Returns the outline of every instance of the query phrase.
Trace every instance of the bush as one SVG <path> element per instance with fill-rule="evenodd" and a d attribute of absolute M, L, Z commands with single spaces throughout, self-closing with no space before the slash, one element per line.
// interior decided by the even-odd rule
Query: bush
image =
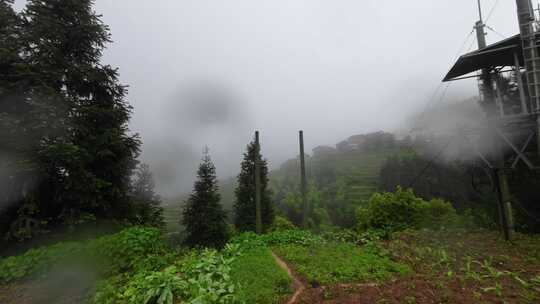
<path fill-rule="evenodd" d="M 389 232 L 402 230 L 410 228 L 414 229 L 425 228 L 437 229 L 455 226 L 459 222 L 459 218 L 455 210 L 451 204 L 440 199 L 434 199 L 429 202 L 415 196 L 412 190 L 403 191 L 399 186 L 396 192 L 375 193 L 370 199 L 367 206 L 360 207 L 357 211 L 358 230 L 364 231 L 370 229 L 378 229 Z"/>
<path fill-rule="evenodd" d="M 282 216 L 276 216 L 270 228 L 269 227 L 269 232 L 275 232 L 292 230 L 296 230 L 297 228 L 293 223 L 286 218 Z"/>
<path fill-rule="evenodd" d="M 166 250 L 165 244 L 159 229 L 155 228 L 138 227 L 134 227 L 123 230 L 119 233 L 103 237 L 90 241 L 88 245 L 88 251 L 98 263 L 100 272 L 107 274 L 113 274 L 133 269 L 134 266 L 149 256 L 157 254 L 165 254 Z"/>
<path fill-rule="evenodd" d="M 420 224 L 422 228 L 428 228 L 436 230 L 443 228 L 453 227 L 458 224 L 458 216 L 456 211 L 450 203 L 445 201 L 441 199 L 433 199 L 428 202 L 424 202 L 420 205 L 421 219 Z"/>

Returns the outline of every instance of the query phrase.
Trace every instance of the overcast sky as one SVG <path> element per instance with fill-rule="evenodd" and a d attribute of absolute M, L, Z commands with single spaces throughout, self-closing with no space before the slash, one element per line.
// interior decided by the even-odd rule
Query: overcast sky
<path fill-rule="evenodd" d="M 478 18 L 476 0 L 361 0 L 154 0 L 96 0 L 95 10 L 103 16 L 103 21 L 110 26 L 114 43 L 108 46 L 103 62 L 120 67 L 121 82 L 130 86 L 128 101 L 135 107 L 130 129 L 140 134 L 144 142 L 142 159 L 154 169 L 160 194 L 170 196 L 190 189 L 203 146 L 208 144 L 221 178 L 237 174 L 241 156 L 255 128 L 261 131 L 262 151 L 273 167 L 298 154 L 297 130 L 304 129 L 307 150 L 322 144 L 333 144 L 353 134 L 381 130 L 393 131 L 400 128 L 408 115 L 423 108 L 454 61 L 456 54 Z M 497 6 L 487 23 L 502 35 L 509 36 L 518 33 L 515 0 L 483 0 L 485 17 L 497 1 Z M 473 80 L 452 83 L 448 91 L 447 102 L 477 95 L 477 86 Z M 494 42 L 502 38 L 489 31 L 488 42 Z M 465 50 L 473 43 L 472 36 L 466 44 Z"/>

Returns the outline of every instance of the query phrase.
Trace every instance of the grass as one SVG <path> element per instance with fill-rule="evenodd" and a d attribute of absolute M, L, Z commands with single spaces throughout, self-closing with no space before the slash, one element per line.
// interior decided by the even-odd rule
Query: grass
<path fill-rule="evenodd" d="M 247 250 L 232 263 L 231 280 L 238 284 L 237 295 L 238 299 L 247 303 L 253 303 L 268 304 L 279 303 L 291 292 L 290 287 L 291 281 L 286 272 L 277 265 L 268 248 L 262 247 Z"/>
<path fill-rule="evenodd" d="M 378 254 L 372 250 L 365 250 L 358 247 L 353 244 L 345 243 L 322 243 L 310 246 L 286 245 L 275 247 L 275 252 L 288 261 L 297 272 L 308 280 L 313 285 L 322 285 L 371 281 L 382 281 L 387 280 L 397 275 L 409 274 L 410 270 L 407 266 L 394 262 L 389 259 Z"/>

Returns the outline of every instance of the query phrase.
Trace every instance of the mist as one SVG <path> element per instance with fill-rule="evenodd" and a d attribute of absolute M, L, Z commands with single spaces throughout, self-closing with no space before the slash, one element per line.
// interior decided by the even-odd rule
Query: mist
<path fill-rule="evenodd" d="M 407 118 L 421 111 L 433 97 L 433 92 L 453 64 L 459 49 L 477 19 L 476 1 L 465 0 L 447 1 L 415 0 L 405 2 L 386 0 L 352 1 L 293 0 L 259 1 L 240 0 L 232 1 L 188 1 L 96 0 L 96 9 L 110 27 L 114 42 L 108 46 L 103 62 L 119 67 L 121 81 L 130 86 L 128 99 L 134 108 L 130 129 L 140 134 L 143 141 L 141 160 L 149 164 L 155 175 L 158 193 L 166 197 L 174 197 L 190 189 L 203 146 L 207 145 L 216 164 L 218 175 L 221 179 L 236 175 L 242 154 L 254 131 L 261 131 L 262 154 L 268 159 L 271 168 L 277 168 L 281 162 L 298 154 L 297 130 L 305 130 L 306 152 L 319 145 L 332 145 L 352 135 L 381 130 L 393 132 L 407 128 Z M 487 24 L 506 37 L 518 32 L 514 1 L 502 1 L 490 15 Z M 478 95 L 476 80 L 464 80 L 453 83 L 442 102 L 463 100 Z M 490 32 L 487 38 L 489 43 L 503 39 Z M 494 1 L 483 1 L 487 15 Z M 475 46 L 471 37 L 462 53 Z M 25 2 L 19 0 L 17 4 L 20 9 Z"/>

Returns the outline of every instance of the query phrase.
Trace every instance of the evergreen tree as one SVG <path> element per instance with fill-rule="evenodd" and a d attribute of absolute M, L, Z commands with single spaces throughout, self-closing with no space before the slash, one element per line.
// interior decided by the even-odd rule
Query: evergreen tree
<path fill-rule="evenodd" d="M 64 128 L 64 114 L 61 100 L 45 85 L 41 82 L 38 69 L 34 68 L 34 64 L 26 51 L 29 42 L 25 40 L 26 23 L 12 8 L 13 1 L 0 0 L 0 189 L 0 226 L 0 233 L 8 238 L 22 239 L 31 237 L 40 231 L 41 225 L 47 217 L 43 215 L 43 210 L 47 210 L 46 204 L 41 205 L 35 192 L 40 184 L 47 180 L 42 160 L 45 148 L 49 146 L 50 140 Z M 53 202 L 52 188 L 44 187 L 43 193 L 52 197 L 48 202 Z"/>
<path fill-rule="evenodd" d="M 189 198 L 186 202 L 183 211 L 182 224 L 185 226 L 186 234 L 185 244 L 189 246 L 197 246 L 221 248 L 226 244 L 228 236 L 226 221 L 227 216 L 220 202 L 220 197 L 214 164 L 212 162 L 208 153 L 208 149 L 206 149 L 201 163 L 199 167 L 193 191 Z"/>
<path fill-rule="evenodd" d="M 48 189 L 54 189 L 55 197 L 49 199 L 54 202 L 54 206 L 48 206 L 47 210 L 64 222 L 75 221 L 80 214 L 90 213 L 99 217 L 122 218 L 129 208 L 129 198 L 128 194 L 130 178 L 139 150 L 139 141 L 136 136 L 128 135 L 127 125 L 132 110 L 124 98 L 127 90 L 118 82 L 118 70 L 100 63 L 104 45 L 110 41 L 109 28 L 101 22 L 100 17 L 92 10 L 93 0 L 29 0 L 22 14 L 24 21 L 23 39 L 25 43 L 25 52 L 32 67 L 39 75 L 40 81 L 48 89 L 47 96 L 54 96 L 61 99 L 63 107 L 56 107 L 65 111 L 58 114 L 59 119 L 66 122 L 66 131 L 47 138 L 47 143 L 40 153 L 48 178 Z"/>
<path fill-rule="evenodd" d="M 134 205 L 134 214 L 136 223 L 158 227 L 164 227 L 163 208 L 160 206 L 161 202 L 161 198 L 155 192 L 155 183 L 150 168 L 147 164 L 141 164 L 137 169 L 135 178 L 131 187 L 131 195 Z"/>
<path fill-rule="evenodd" d="M 261 168 L 260 172 L 261 190 L 261 215 L 263 231 L 266 231 L 272 224 L 274 217 L 274 207 L 271 198 L 271 193 L 268 187 L 269 182 L 267 161 L 263 159 L 261 154 L 257 152 L 256 145 L 254 141 L 247 146 L 247 150 L 241 163 L 241 171 L 237 178 L 238 185 L 235 191 L 235 198 L 234 207 L 235 217 L 234 222 L 238 231 L 256 231 L 255 204 L 255 160 L 258 160 Z"/>
<path fill-rule="evenodd" d="M 130 177 L 135 166 L 140 144 L 138 136 L 128 134 L 127 124 L 132 110 L 125 100 L 126 88 L 119 83 L 117 70 L 100 62 L 104 45 L 110 41 L 109 28 L 101 22 L 100 17 L 92 10 L 93 0 L 29 0 L 25 9 L 19 15 L 12 10 L 12 0 L 0 0 L 0 150 L 1 170 L 0 183 L 10 191 L 1 191 L 0 198 L 7 207 L 0 211 L 0 232 L 14 238 L 31 237 L 37 223 L 59 224 L 73 223 L 86 214 L 92 214 L 100 218 L 126 218 L 132 206 L 129 195 Z"/>

